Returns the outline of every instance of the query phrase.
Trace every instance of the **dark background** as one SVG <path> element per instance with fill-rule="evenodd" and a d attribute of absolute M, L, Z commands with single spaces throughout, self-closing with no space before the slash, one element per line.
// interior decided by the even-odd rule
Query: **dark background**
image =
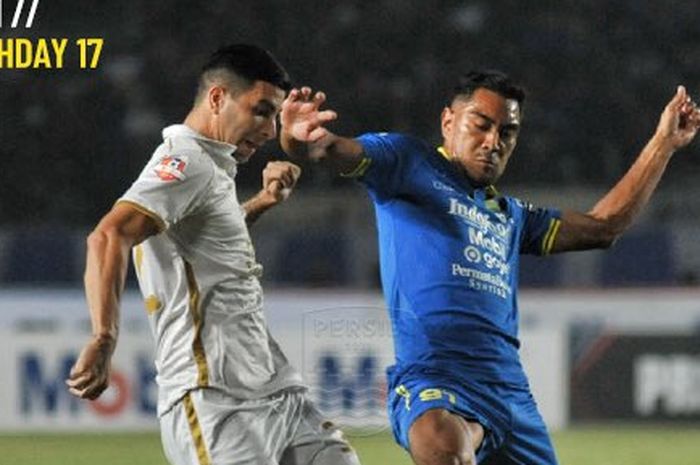
<path fill-rule="evenodd" d="M 162 127 L 182 120 L 190 108 L 199 67 L 215 47 L 232 42 L 253 42 L 270 49 L 288 69 L 295 82 L 327 91 L 328 105 L 341 115 L 331 129 L 347 136 L 369 131 L 406 131 L 439 143 L 439 116 L 446 94 L 460 73 L 476 68 L 496 68 L 508 72 L 529 90 L 520 142 L 502 184 L 556 190 L 573 186 L 604 188 L 620 177 L 652 133 L 660 113 L 680 82 L 694 93 L 700 83 L 700 5 L 691 0 L 657 2 L 570 0 L 552 2 L 345 0 L 330 2 L 299 0 L 215 1 L 199 2 L 185 0 L 97 2 L 59 0 L 41 2 L 32 30 L 8 28 L 15 4 L 6 0 L 1 37 L 104 37 L 105 43 L 98 70 L 78 70 L 74 44 L 64 70 L 0 70 L 0 232 L 35 231 L 48 251 L 63 248 L 66 257 L 73 257 L 76 246 L 50 237 L 54 231 L 82 232 L 93 225 L 132 182 L 159 142 Z M 321 195 L 355 189 L 351 182 L 333 177 L 318 167 L 306 167 L 298 192 Z M 239 174 L 238 183 L 243 191 L 256 190 L 265 161 L 283 156 L 271 142 Z M 667 176 L 675 184 L 693 184 L 700 167 L 695 147 L 675 158 Z"/>

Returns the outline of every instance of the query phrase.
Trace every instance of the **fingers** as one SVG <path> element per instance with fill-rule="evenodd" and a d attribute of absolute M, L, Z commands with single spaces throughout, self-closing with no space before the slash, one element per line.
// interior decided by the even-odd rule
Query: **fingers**
<path fill-rule="evenodd" d="M 317 116 L 319 124 L 324 124 L 331 121 L 335 120 L 338 116 L 336 112 L 331 110 L 326 110 L 318 112 Z"/>
<path fill-rule="evenodd" d="M 291 103 L 297 102 L 304 103 L 312 103 L 313 109 L 317 110 L 326 100 L 326 94 L 321 91 L 314 92 L 309 86 L 305 86 L 300 89 L 295 88 L 290 91 L 285 101 Z"/>
<path fill-rule="evenodd" d="M 321 126 L 314 128 L 309 134 L 308 137 L 308 141 L 312 143 L 316 142 L 328 134 L 328 130 L 325 128 Z"/>
<path fill-rule="evenodd" d="M 295 186 L 301 174 L 301 168 L 298 166 L 292 163 L 284 161 L 272 161 L 274 162 L 269 162 L 263 171 L 263 188 L 274 194 L 283 189 L 290 189 Z"/>
<path fill-rule="evenodd" d="M 108 386 L 106 380 L 94 375 L 91 373 L 84 373 L 79 375 L 72 375 L 66 382 L 69 392 L 76 397 L 93 400 L 97 398 Z"/>
<path fill-rule="evenodd" d="M 105 350 L 104 344 L 98 339 L 93 339 L 84 347 L 78 359 L 70 371 L 66 384 L 70 393 L 78 397 L 88 399 L 96 399 L 108 386 L 109 382 L 110 362 L 109 363 L 110 355 Z"/>
<path fill-rule="evenodd" d="M 681 104 L 688 100 L 689 98 L 687 94 L 686 88 L 682 85 L 678 85 L 680 86 L 677 86 L 676 94 L 673 99 L 677 104 Z"/>
<path fill-rule="evenodd" d="M 700 111 L 695 103 L 689 95 L 685 87 L 681 85 L 676 88 L 676 92 L 667 105 L 662 114 L 657 127 L 656 135 L 667 143 L 674 151 L 688 145 L 696 135 L 700 127 Z"/>
<path fill-rule="evenodd" d="M 678 116 L 676 116 L 678 129 L 683 130 L 696 131 L 700 126 L 700 111 L 697 105 L 687 93 L 686 89 L 682 86 L 678 86 L 677 92 L 672 101 L 672 112 Z"/>
<path fill-rule="evenodd" d="M 687 124 L 693 128 L 698 129 L 700 129 L 700 108 L 699 110 L 697 106 L 694 106 L 693 110 L 690 112 L 687 118 Z"/>
<path fill-rule="evenodd" d="M 314 103 L 315 108 L 319 108 L 326 100 L 326 94 L 320 91 L 314 94 L 312 99 L 313 105 Z"/>

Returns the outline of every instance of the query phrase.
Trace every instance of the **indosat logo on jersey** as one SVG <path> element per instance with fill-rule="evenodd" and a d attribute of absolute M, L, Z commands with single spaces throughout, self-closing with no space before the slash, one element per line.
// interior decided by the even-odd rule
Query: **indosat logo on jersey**
<path fill-rule="evenodd" d="M 507 240 L 512 230 L 512 225 L 508 224 L 504 224 L 507 219 L 502 214 L 493 215 L 504 223 L 493 222 L 489 214 L 479 211 L 476 205 L 467 205 L 454 198 L 450 198 L 448 214 L 462 218 L 466 222 L 478 228 L 491 233 L 502 239 Z"/>
<path fill-rule="evenodd" d="M 0 0 L 0 70 L 5 69 L 27 70 L 32 69 L 63 69 L 76 58 L 79 69 L 96 69 L 99 65 L 101 54 L 104 44 L 104 39 L 100 37 L 81 37 L 73 39 L 66 37 L 37 38 L 17 37 L 6 38 L 2 36 L 3 32 L 19 29 L 32 30 L 40 9 L 40 0 L 27 1 L 23 0 L 18 0 L 12 10 L 9 4 Z"/>

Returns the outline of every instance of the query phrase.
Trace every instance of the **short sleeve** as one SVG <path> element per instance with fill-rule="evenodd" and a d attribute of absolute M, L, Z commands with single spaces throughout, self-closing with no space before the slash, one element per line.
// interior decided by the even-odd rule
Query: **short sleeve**
<path fill-rule="evenodd" d="M 166 229 L 179 221 L 196 208 L 211 184 L 214 175 L 214 171 L 210 161 L 201 153 L 193 151 L 189 153 L 159 154 L 158 150 L 137 179 L 117 203 L 127 203 L 146 214 L 154 218 L 162 229 Z"/>
<path fill-rule="evenodd" d="M 523 219 L 523 226 L 521 238 L 521 254 L 546 255 L 550 253 L 561 223 L 561 214 L 559 210 L 548 208 L 540 208 L 536 207 L 531 204 L 517 200 L 516 205 L 521 208 Z"/>
<path fill-rule="evenodd" d="M 414 149 L 412 140 L 406 136 L 394 133 L 367 133 L 355 139 L 363 146 L 364 158 L 353 174 L 357 179 L 380 198 L 389 198 L 396 194 L 400 189 Z"/>

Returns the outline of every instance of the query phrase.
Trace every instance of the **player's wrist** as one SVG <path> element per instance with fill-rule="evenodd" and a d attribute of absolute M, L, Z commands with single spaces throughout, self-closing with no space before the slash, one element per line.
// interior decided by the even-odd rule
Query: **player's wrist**
<path fill-rule="evenodd" d="M 262 188 L 258 193 L 253 200 L 256 208 L 261 209 L 265 209 L 269 208 L 278 204 L 283 200 L 279 194 L 271 191 L 271 189 L 267 188 Z"/>
<path fill-rule="evenodd" d="M 117 337 L 116 333 L 110 332 L 96 332 L 98 333 L 93 333 L 92 338 L 95 343 L 100 347 L 104 349 L 113 350 L 116 345 Z"/>
<path fill-rule="evenodd" d="M 650 145 L 654 148 L 654 152 L 662 154 L 669 157 L 679 148 L 675 144 L 674 140 L 673 135 L 662 132 L 655 133 L 650 142 Z"/>
<path fill-rule="evenodd" d="M 300 159 L 306 158 L 308 154 L 308 143 L 297 138 L 289 131 L 282 131 L 280 138 L 280 145 L 283 151 L 291 158 Z"/>

